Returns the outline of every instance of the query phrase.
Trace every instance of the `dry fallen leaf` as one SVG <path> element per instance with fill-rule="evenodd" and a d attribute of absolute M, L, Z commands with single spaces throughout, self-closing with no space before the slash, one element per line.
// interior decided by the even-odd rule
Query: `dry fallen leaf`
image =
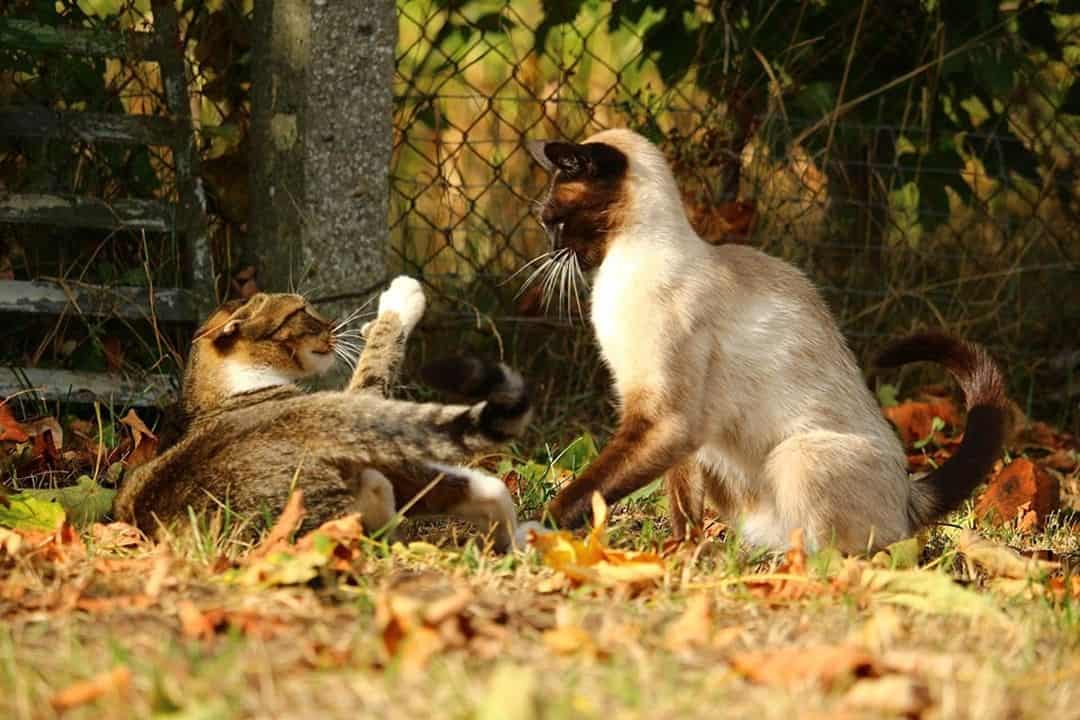
<path fill-rule="evenodd" d="M 981 521 L 995 523 L 1012 523 L 1018 519 L 1024 520 L 1028 512 L 1034 512 L 1036 524 L 1041 525 L 1051 513 L 1060 507 L 1060 486 L 1056 477 L 1026 458 L 1018 458 L 1005 467 L 992 478 L 986 490 L 977 500 L 975 511 Z"/>
<path fill-rule="evenodd" d="M 121 522 L 113 522 L 106 524 L 94 522 L 90 531 L 91 537 L 99 550 L 111 550 L 134 547 L 144 543 L 148 542 L 146 535 L 139 529 L 129 524 Z"/>
<path fill-rule="evenodd" d="M 947 425 L 958 428 L 961 424 L 959 415 L 953 403 L 947 399 L 934 399 L 929 401 L 908 401 L 881 409 L 883 413 L 896 427 L 905 445 L 910 446 L 933 435 L 934 444 L 941 445 L 946 441 L 942 432 L 934 432 L 933 421 L 935 417 L 940 418 Z"/>
<path fill-rule="evenodd" d="M 264 557 L 271 552 L 287 545 L 290 537 L 299 527 L 306 513 L 303 503 L 303 490 L 297 487 L 290 495 L 286 504 L 274 525 L 261 543 L 248 554 L 247 558 L 250 562 Z"/>
<path fill-rule="evenodd" d="M 603 586 L 627 585 L 632 586 L 653 583 L 663 578 L 666 570 L 661 556 L 651 552 L 613 550 L 606 545 L 606 531 L 608 508 L 599 493 L 594 493 L 592 500 L 594 520 L 593 527 L 584 540 L 579 540 L 570 532 L 562 531 L 531 534 L 531 544 L 539 550 L 545 564 L 561 572 L 576 583 L 588 583 Z"/>
<path fill-rule="evenodd" d="M 111 670 L 84 681 L 77 682 L 56 693 L 50 700 L 50 704 L 55 711 L 62 712 L 94 701 L 107 694 L 114 693 L 125 694 L 130 690 L 131 680 L 131 672 L 126 666 L 120 665 Z"/>
<path fill-rule="evenodd" d="M 475 631 L 465 618 L 464 613 L 473 599 L 473 593 L 466 587 L 447 588 L 440 585 L 434 588 L 425 588 L 417 594 L 404 591 L 390 590 L 381 593 L 376 600 L 375 625 L 379 630 L 387 657 L 397 660 L 405 670 L 413 671 L 422 670 L 433 656 L 445 650 L 467 646 Z"/>
<path fill-rule="evenodd" d="M 992 576 L 1018 579 L 1037 578 L 1060 568 L 1060 563 L 1025 557 L 1015 550 L 1007 546 L 990 540 L 969 529 L 965 529 L 960 532 L 957 542 L 958 549 L 967 559 L 980 565 Z"/>
<path fill-rule="evenodd" d="M 712 608 L 708 596 L 702 592 L 691 597 L 683 614 L 668 626 L 665 632 L 665 644 L 669 650 L 675 652 L 689 648 L 708 645 L 712 638 L 714 629 Z"/>
<path fill-rule="evenodd" d="M 0 402 L 0 441 L 7 441 L 19 443 L 28 441 L 30 437 L 20 423 L 16 421 L 9 406 L 4 402 Z"/>
<path fill-rule="evenodd" d="M 884 677 L 863 679 L 859 681 L 844 695 L 843 706 L 856 710 L 872 712 L 877 714 L 898 715 L 909 717 L 919 717 L 932 703 L 930 692 L 924 682 L 905 675 L 889 675 Z"/>
<path fill-rule="evenodd" d="M 158 439 L 138 416 L 132 408 L 119 422 L 131 430 L 134 448 L 124 461 L 126 467 L 130 469 L 146 463 L 156 455 L 158 446 Z"/>
<path fill-rule="evenodd" d="M 581 653 L 591 655 L 597 655 L 597 647 L 591 635 L 582 627 L 575 625 L 563 625 L 543 631 L 542 639 L 545 648 L 558 655 L 569 655 Z"/>
<path fill-rule="evenodd" d="M 858 677 L 876 677 L 881 673 L 877 661 L 863 649 L 853 645 L 824 645 L 826 646 L 791 647 L 741 653 L 731 656 L 730 663 L 735 671 L 749 680 L 758 684 L 787 687 L 796 687 L 815 683 L 829 690 L 842 682 Z"/>

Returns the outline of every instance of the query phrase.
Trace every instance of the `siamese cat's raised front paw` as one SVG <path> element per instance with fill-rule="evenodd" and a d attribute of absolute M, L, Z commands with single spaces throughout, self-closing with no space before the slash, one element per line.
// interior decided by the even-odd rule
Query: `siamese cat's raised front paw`
<path fill-rule="evenodd" d="M 410 334 L 423 315 L 426 305 L 426 299 L 420 283 L 413 278 L 406 276 L 398 276 L 392 282 L 389 288 L 381 294 L 379 300 L 378 313 L 381 317 L 384 313 L 391 312 L 396 313 L 401 322 L 405 333 Z"/>

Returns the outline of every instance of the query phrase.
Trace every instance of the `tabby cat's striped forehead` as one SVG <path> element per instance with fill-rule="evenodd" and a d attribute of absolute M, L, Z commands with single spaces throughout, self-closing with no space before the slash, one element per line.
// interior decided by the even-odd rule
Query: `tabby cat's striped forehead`
<path fill-rule="evenodd" d="M 246 300 L 232 300 L 221 305 L 207 320 L 196 334 L 195 341 L 207 338 L 213 340 L 223 336 L 237 335 L 253 339 L 265 338 L 273 335 L 283 328 L 291 327 L 298 332 L 320 333 L 330 328 L 331 323 L 300 295 L 283 293 L 279 294 L 259 293 Z"/>

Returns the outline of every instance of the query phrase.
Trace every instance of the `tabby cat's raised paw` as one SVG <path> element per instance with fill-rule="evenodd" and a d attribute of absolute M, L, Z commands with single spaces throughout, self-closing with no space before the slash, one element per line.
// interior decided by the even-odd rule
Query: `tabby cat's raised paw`
<path fill-rule="evenodd" d="M 423 315 L 426 305 L 426 299 L 420 283 L 413 278 L 406 276 L 398 276 L 392 282 L 389 288 L 381 294 L 379 300 L 378 313 L 381 317 L 385 313 L 392 312 L 398 315 L 406 334 L 410 334 Z"/>

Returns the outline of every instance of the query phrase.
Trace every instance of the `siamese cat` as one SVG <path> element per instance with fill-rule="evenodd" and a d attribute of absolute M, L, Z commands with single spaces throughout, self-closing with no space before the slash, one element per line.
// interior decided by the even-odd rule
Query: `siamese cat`
<path fill-rule="evenodd" d="M 380 297 L 378 316 L 361 331 L 367 341 L 348 386 L 342 391 L 304 393 L 295 382 L 328 371 L 338 356 L 348 359 L 358 346 L 347 322 L 331 323 L 298 294 L 257 294 L 248 300 L 228 302 L 214 313 L 196 334 L 184 377 L 181 403 L 189 428 L 173 448 L 132 472 L 122 483 L 114 503 L 113 516 L 153 533 L 160 525 L 186 521 L 190 508 L 199 514 L 223 504 L 242 517 L 260 513 L 279 514 L 296 483 L 304 492 L 306 530 L 347 512 L 360 512 L 366 531 L 377 530 L 436 476 L 441 477 L 415 505 L 415 512 L 463 517 L 492 532 L 497 549 L 505 550 L 521 539 L 513 500 L 501 480 L 463 465 L 474 455 L 495 449 L 524 430 L 530 415 L 530 402 L 523 378 L 505 366 L 467 358 L 436 362 L 423 373 L 430 384 L 481 400 L 472 406 L 420 403 L 389 399 L 407 338 L 424 312 L 425 298 L 418 282 L 399 276 Z"/>
<path fill-rule="evenodd" d="M 793 266 L 745 245 L 707 245 L 690 227 L 668 162 L 657 148 L 635 132 L 619 129 L 599 132 L 582 143 L 530 142 L 528 151 L 550 175 L 550 184 L 537 205 L 537 216 L 553 245 L 534 277 L 546 275 L 545 288 L 575 291 L 581 274 L 593 273 L 589 317 L 604 360 L 611 370 L 620 413 L 619 428 L 595 461 L 551 501 L 547 511 L 563 527 L 583 522 L 594 491 L 613 503 L 663 474 L 676 538 L 700 524 L 706 498 L 754 546 L 783 549 L 793 529 L 802 528 L 810 545 L 833 543 L 849 554 L 879 548 L 906 537 L 960 505 L 991 468 L 1004 443 L 1007 417 L 1003 375 L 984 349 L 935 331 L 908 337 L 886 349 L 878 363 L 886 368 L 923 360 L 942 364 L 956 377 L 965 394 L 968 416 L 964 440 L 950 461 L 925 477 L 909 480 L 903 446 L 880 411 L 839 328 L 809 278 Z"/>

